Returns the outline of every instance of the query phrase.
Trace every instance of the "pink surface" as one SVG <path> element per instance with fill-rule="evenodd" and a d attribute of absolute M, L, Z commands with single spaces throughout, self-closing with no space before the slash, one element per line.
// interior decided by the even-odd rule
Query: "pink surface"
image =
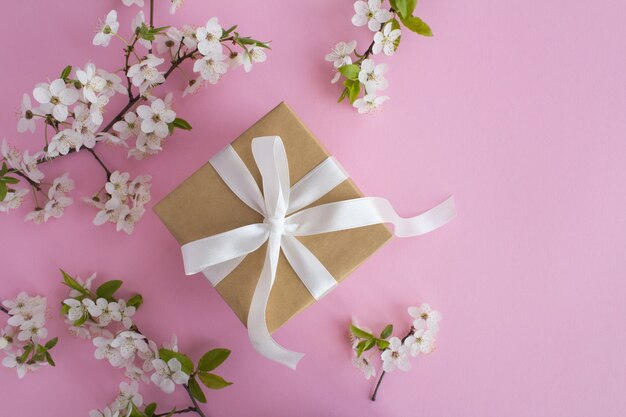
<path fill-rule="evenodd" d="M 323 57 L 336 41 L 356 38 L 363 48 L 370 35 L 367 29 L 351 26 L 352 1 L 287 2 L 274 0 L 226 2 L 192 0 L 172 19 L 158 6 L 157 24 L 203 23 L 214 14 L 225 24 L 238 23 L 242 32 L 273 41 L 268 61 L 248 73 L 229 74 L 219 85 L 183 101 L 177 93 L 175 109 L 195 127 L 192 133 L 177 133 L 160 156 L 145 162 L 127 161 L 122 152 L 104 151 L 106 161 L 135 173 L 152 173 L 155 202 L 278 102 L 286 100 L 351 174 L 366 194 L 388 198 L 402 215 L 413 215 L 454 193 L 460 215 L 451 225 L 422 238 L 394 240 L 370 259 L 340 287 L 275 334 L 284 346 L 308 353 L 296 372 L 259 357 L 249 344 L 243 327 L 204 278 L 184 276 L 177 244 L 150 210 L 131 237 L 91 225 L 94 212 L 76 203 L 62 219 L 42 226 L 23 223 L 21 213 L 0 216 L 2 272 L 0 298 L 12 297 L 20 290 L 47 295 L 53 308 L 67 293 L 59 283 L 58 267 L 83 276 L 97 270 L 103 278 L 125 280 L 125 288 L 141 292 L 147 301 L 136 319 L 143 331 L 159 341 L 177 333 L 181 348 L 195 358 L 209 347 L 229 346 L 234 352 L 220 372 L 236 384 L 220 392 L 210 392 L 206 412 L 212 416 L 619 416 L 626 411 L 625 313 L 626 175 L 626 103 L 625 4 L 619 1 L 475 2 L 421 2 L 417 11 L 436 31 L 433 40 L 405 34 L 399 52 L 389 61 L 390 100 L 381 114 L 362 117 L 347 106 L 335 104 L 338 88 L 329 84 L 332 74 Z M 119 51 L 90 46 L 96 19 L 115 6 L 126 24 L 137 8 L 125 9 L 119 1 L 69 0 L 61 3 L 30 0 L 12 3 L 0 16 L 3 82 L 0 115 L 3 136 L 16 139 L 14 112 L 23 92 L 30 92 L 35 83 L 56 75 L 66 64 L 83 65 L 89 60 L 111 70 L 121 66 Z M 54 352 L 58 367 L 44 369 L 19 381 L 11 370 L 0 368 L 0 414 L 4 417 L 85 415 L 112 400 L 123 374 L 94 358 L 91 343 L 71 338 L 54 309 L 48 328 L 62 338 Z M 376 404 L 368 400 L 373 384 L 352 367 L 345 329 L 352 313 L 375 328 L 391 321 L 400 329 L 409 324 L 406 307 L 426 300 L 444 314 L 437 353 L 414 361 L 410 373 L 395 372 L 386 378 Z M 101 185 L 102 171 L 85 152 L 48 167 L 48 174 L 67 171 L 80 182 L 74 198 L 90 194 Z M 151 388 L 144 397 L 168 405 L 182 405 L 184 397 L 164 395 Z M 20 135 L 18 145 L 33 147 L 38 139 Z"/>

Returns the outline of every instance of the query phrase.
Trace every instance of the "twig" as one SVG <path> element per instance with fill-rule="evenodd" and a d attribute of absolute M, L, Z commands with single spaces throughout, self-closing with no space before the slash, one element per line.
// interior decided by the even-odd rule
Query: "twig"
<path fill-rule="evenodd" d="M 3 306 L 1 304 L 0 307 L 0 311 L 1 311 L 7 314 L 8 316 L 9 314 L 9 310 Z"/>
<path fill-rule="evenodd" d="M 383 370 L 377 383 L 374 391 L 371 397 L 371 401 L 376 401 L 377 394 L 382 381 L 386 373 L 384 370 Z M 402 342 L 403 343 L 412 335 L 415 333 L 415 327 L 411 326 L 410 331 L 403 337 Z"/>
<path fill-rule="evenodd" d="M 86 148 L 88 152 L 92 154 L 92 155 L 105 171 L 107 178 L 107 182 L 111 176 L 111 172 L 106 166 L 95 152 L 94 150 L 90 148 Z"/>
<path fill-rule="evenodd" d="M 191 393 L 189 389 L 187 384 L 185 384 L 183 385 L 194 405 L 195 409 L 194 411 L 199 415 L 202 417 L 206 417 L 206 416 L 200 408 L 196 400 Z"/>
<path fill-rule="evenodd" d="M 153 414 L 153 417 L 163 417 L 178 414 L 182 414 L 190 412 L 196 412 L 196 408 L 194 407 L 190 407 L 183 409 L 172 412 Z"/>

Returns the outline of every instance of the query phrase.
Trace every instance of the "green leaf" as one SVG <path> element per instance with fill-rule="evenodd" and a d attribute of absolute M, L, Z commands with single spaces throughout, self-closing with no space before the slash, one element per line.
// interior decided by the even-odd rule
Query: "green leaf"
<path fill-rule="evenodd" d="M 221 38 L 224 38 L 229 36 L 231 32 L 233 32 L 237 27 L 237 25 L 235 25 L 226 30 L 222 30 L 222 34 Z"/>
<path fill-rule="evenodd" d="M 181 129 L 190 131 L 191 129 L 192 131 L 192 126 L 185 120 L 181 118 L 174 118 L 176 119 L 172 122 L 174 126 L 175 127 Z"/>
<path fill-rule="evenodd" d="M 150 41 L 154 41 L 155 40 L 155 36 L 152 32 L 150 28 L 144 23 L 142 23 L 142 24 L 139 28 L 138 34 L 139 38 Z"/>
<path fill-rule="evenodd" d="M 4 176 L 7 172 L 8 171 L 8 167 L 5 161 L 4 163 L 3 161 L 2 165 L 2 169 L 0 171 L 0 176 Z"/>
<path fill-rule="evenodd" d="M 358 80 L 356 81 L 352 81 L 352 83 L 349 88 L 349 98 L 351 105 L 358 98 L 360 93 L 361 88 L 361 84 Z"/>
<path fill-rule="evenodd" d="M 382 339 L 386 339 L 392 334 L 393 330 L 393 326 L 392 324 L 388 324 L 383 330 L 380 335 L 381 340 Z"/>
<path fill-rule="evenodd" d="M 354 64 L 350 64 L 348 65 L 344 65 L 338 68 L 338 71 L 345 77 L 350 80 L 357 80 L 359 75 L 360 69 L 359 65 Z"/>
<path fill-rule="evenodd" d="M 215 374 L 202 372 L 198 372 L 198 376 L 202 383 L 207 387 L 211 389 L 221 389 L 233 384 L 225 380 L 221 377 Z"/>
<path fill-rule="evenodd" d="M 370 340 L 364 340 L 358 343 L 357 346 L 357 357 L 361 357 L 362 354 L 365 349 L 366 344 L 373 339 L 368 339 Z"/>
<path fill-rule="evenodd" d="M 0 201 L 3 201 L 8 193 L 8 189 L 7 185 L 3 182 L 0 182 Z"/>
<path fill-rule="evenodd" d="M 5 177 L 7 176 L 3 177 L 0 180 L 1 181 L 8 184 L 15 184 L 19 183 L 19 179 L 11 177 Z"/>
<path fill-rule="evenodd" d="M 175 414 L 177 410 L 175 406 L 165 417 L 171 417 Z"/>
<path fill-rule="evenodd" d="M 159 351 L 159 357 L 166 362 L 175 357 L 181 363 L 183 372 L 189 375 L 193 373 L 194 369 L 194 365 L 190 358 L 183 354 L 162 348 Z"/>
<path fill-rule="evenodd" d="M 45 348 L 50 349 L 51 349 L 56 346 L 56 345 L 58 341 L 58 337 L 56 337 L 52 339 L 45 343 Z"/>
<path fill-rule="evenodd" d="M 65 304 L 62 304 L 61 309 L 61 314 L 63 315 L 67 315 L 69 312 L 70 308 L 71 307 Z"/>
<path fill-rule="evenodd" d="M 362 339 L 369 339 L 374 337 L 372 334 L 365 331 L 351 324 L 350 329 L 350 330 L 355 337 Z"/>
<path fill-rule="evenodd" d="M 45 354 L 45 356 L 47 363 L 54 367 L 55 365 L 55 363 L 51 356 L 49 352 L 46 351 Z"/>
<path fill-rule="evenodd" d="M 145 412 L 146 416 L 151 417 L 153 416 L 155 412 L 157 407 L 157 403 L 153 403 L 155 402 L 148 404 L 144 409 L 144 414 Z"/>
<path fill-rule="evenodd" d="M 344 88 L 337 102 L 339 103 L 343 101 L 347 96 L 349 92 L 349 90 L 348 88 Z"/>
<path fill-rule="evenodd" d="M 61 270 L 62 276 L 63 274 L 64 284 L 73 289 L 79 292 L 84 295 L 89 296 L 91 295 L 88 290 L 87 290 L 68 274 L 65 271 Z"/>
<path fill-rule="evenodd" d="M 103 298 L 109 301 L 113 301 L 113 296 L 118 289 L 122 286 L 123 282 L 120 280 L 111 280 L 105 282 L 96 289 L 96 294 L 99 298 Z"/>
<path fill-rule="evenodd" d="M 204 354 L 200 360 L 198 364 L 198 370 L 206 372 L 211 371 L 215 369 L 225 361 L 229 356 L 231 352 L 230 350 L 222 348 L 218 348 L 209 351 Z"/>
<path fill-rule="evenodd" d="M 389 0 L 394 10 L 396 10 L 402 18 L 407 18 L 411 16 L 417 4 L 417 0 Z"/>
<path fill-rule="evenodd" d="M 68 78 L 72 70 L 72 67 L 73 66 L 69 65 L 65 67 L 61 73 L 61 74 L 60 78 L 65 80 L 66 79 Z"/>
<path fill-rule="evenodd" d="M 207 400 L 200 386 L 196 380 L 194 379 L 196 378 L 191 378 L 188 383 L 188 388 L 191 395 L 197 400 L 202 403 L 206 403 L 208 401 Z"/>
<path fill-rule="evenodd" d="M 137 294 L 133 296 L 127 301 L 126 305 L 130 307 L 135 307 L 137 310 L 143 303 L 143 298 L 141 294 Z"/>
<path fill-rule="evenodd" d="M 424 36 L 431 37 L 434 35 L 430 27 L 423 20 L 418 17 L 414 16 L 410 16 L 406 18 L 401 17 L 401 20 L 405 27 L 409 29 L 414 32 Z"/>
<path fill-rule="evenodd" d="M 82 326 L 87 320 L 88 318 L 88 314 L 85 314 L 73 323 L 73 326 L 78 327 Z"/>
<path fill-rule="evenodd" d="M 390 342 L 386 340 L 378 339 L 377 338 L 376 342 L 380 350 L 381 349 L 386 349 L 390 344 Z"/>

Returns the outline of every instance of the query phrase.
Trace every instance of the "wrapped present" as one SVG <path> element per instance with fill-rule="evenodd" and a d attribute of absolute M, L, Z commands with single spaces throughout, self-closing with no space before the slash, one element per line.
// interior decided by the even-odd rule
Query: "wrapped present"
<path fill-rule="evenodd" d="M 155 206 L 154 210 L 181 246 L 185 271 L 189 275 L 201 272 L 205 275 L 247 328 L 252 344 L 264 356 L 294 368 L 302 355 L 283 348 L 272 339 L 271 333 L 332 289 L 395 234 L 400 237 L 424 234 L 443 225 L 456 215 L 452 197 L 416 218 L 400 218 L 386 199 L 365 197 L 337 162 L 328 153 L 285 103 L 281 103 L 188 178 Z M 388 229 L 385 223 L 394 224 L 394 234 Z"/>

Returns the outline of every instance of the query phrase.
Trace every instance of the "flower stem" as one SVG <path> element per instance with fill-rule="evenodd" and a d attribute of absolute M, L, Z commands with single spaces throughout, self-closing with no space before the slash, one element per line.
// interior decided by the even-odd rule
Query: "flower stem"
<path fill-rule="evenodd" d="M 92 155 L 105 171 L 107 178 L 107 182 L 110 177 L 112 173 L 111 172 L 106 166 L 93 149 L 89 148 L 86 148 L 88 152 Z"/>
<path fill-rule="evenodd" d="M 0 311 L 1 311 L 7 314 L 8 316 L 9 314 L 8 308 L 7 310 L 4 306 L 0 305 Z"/>
<path fill-rule="evenodd" d="M 178 414 L 182 414 L 192 412 L 196 412 L 196 408 L 194 407 L 187 407 L 187 408 L 179 410 L 172 412 L 153 414 L 153 417 L 163 417 Z"/>
<path fill-rule="evenodd" d="M 187 384 L 184 384 L 183 386 L 188 394 L 193 404 L 195 409 L 194 410 L 198 415 L 202 417 L 206 417 L 206 416 L 201 409 L 198 404 L 196 400 L 191 393 Z"/>
<path fill-rule="evenodd" d="M 374 391 L 371 397 L 371 401 L 376 401 L 376 399 L 379 388 L 386 373 L 384 370 L 383 370 L 377 383 Z M 414 326 L 411 326 L 411 327 L 408 333 L 403 337 L 402 342 L 403 343 L 412 335 L 414 334 L 415 330 L 416 330 Z"/>

